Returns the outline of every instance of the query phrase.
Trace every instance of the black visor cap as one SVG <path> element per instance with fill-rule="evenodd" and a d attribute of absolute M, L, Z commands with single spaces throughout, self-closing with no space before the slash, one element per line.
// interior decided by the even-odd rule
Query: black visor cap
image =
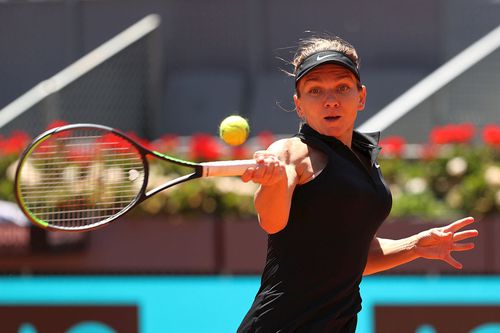
<path fill-rule="evenodd" d="M 298 81 L 305 75 L 313 69 L 320 65 L 330 63 L 339 65 L 347 69 L 352 72 L 359 82 L 361 82 L 360 75 L 357 67 L 355 63 L 348 57 L 344 54 L 340 52 L 331 50 L 315 53 L 305 59 L 299 66 L 295 74 L 295 85 L 297 85 Z"/>

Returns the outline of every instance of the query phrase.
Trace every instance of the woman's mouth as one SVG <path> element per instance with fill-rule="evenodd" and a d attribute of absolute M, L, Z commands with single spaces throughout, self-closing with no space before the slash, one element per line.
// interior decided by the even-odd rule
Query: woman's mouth
<path fill-rule="evenodd" d="M 327 121 L 335 121 L 341 118 L 339 117 L 341 116 L 328 116 L 323 118 Z"/>

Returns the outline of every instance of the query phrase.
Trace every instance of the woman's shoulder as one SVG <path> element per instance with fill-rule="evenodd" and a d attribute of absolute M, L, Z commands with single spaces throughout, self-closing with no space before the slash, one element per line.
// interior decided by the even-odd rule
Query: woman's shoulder
<path fill-rule="evenodd" d="M 296 137 L 287 138 L 276 141 L 272 144 L 270 146 L 267 150 L 277 155 L 281 159 L 288 164 L 295 164 L 299 163 L 303 160 L 308 157 L 308 148 L 306 144 Z"/>

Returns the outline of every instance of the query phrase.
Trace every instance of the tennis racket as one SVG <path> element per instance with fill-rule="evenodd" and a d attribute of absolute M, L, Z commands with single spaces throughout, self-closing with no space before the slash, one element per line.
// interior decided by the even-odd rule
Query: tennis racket
<path fill-rule="evenodd" d="M 21 209 L 34 224 L 49 230 L 83 232 L 103 226 L 116 220 L 140 203 L 161 191 L 184 182 L 202 177 L 219 176 L 241 176 L 248 167 L 255 166 L 255 160 L 241 160 L 195 163 L 175 158 L 146 148 L 118 130 L 106 126 L 91 124 L 74 124 L 54 128 L 38 136 L 26 149 L 20 158 L 15 177 L 15 188 L 16 198 Z M 148 190 L 149 163 L 147 158 L 155 158 L 192 169 L 192 172 L 169 181 L 155 188 Z"/>

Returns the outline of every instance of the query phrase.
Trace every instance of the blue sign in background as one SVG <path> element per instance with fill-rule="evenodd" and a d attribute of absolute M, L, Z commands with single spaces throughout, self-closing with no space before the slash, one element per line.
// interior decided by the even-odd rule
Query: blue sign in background
<path fill-rule="evenodd" d="M 111 277 L 91 276 L 69 277 L 0 277 L 0 305 L 137 305 L 139 310 L 139 328 L 141 333 L 176 332 L 234 332 L 250 305 L 259 285 L 259 277 L 230 277 L 224 276 L 210 277 L 204 276 L 186 277 L 150 276 L 146 277 L 128 276 Z M 374 305 L 417 305 L 421 304 L 446 305 L 500 305 L 500 277 L 407 277 L 366 277 L 362 284 L 363 309 L 359 316 L 358 333 L 369 333 L 374 331 Z M 36 328 L 27 324 L 19 329 L 28 332 L 36 332 Z"/>

